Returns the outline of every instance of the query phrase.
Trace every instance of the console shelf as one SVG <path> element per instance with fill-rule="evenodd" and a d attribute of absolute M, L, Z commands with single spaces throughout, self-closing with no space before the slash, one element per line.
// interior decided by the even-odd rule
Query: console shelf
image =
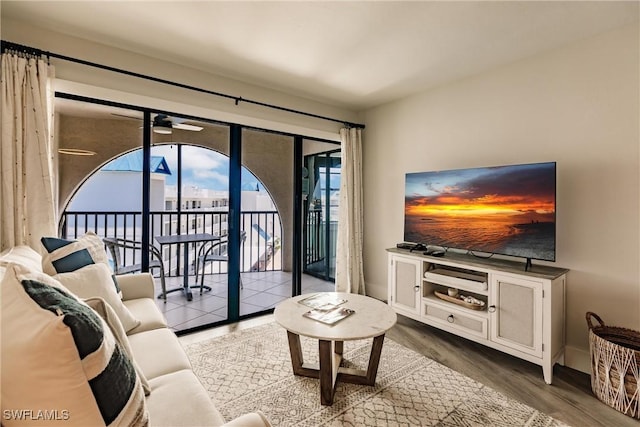
<path fill-rule="evenodd" d="M 485 294 L 488 288 L 486 273 L 473 273 L 442 267 L 444 266 L 437 266 L 425 272 L 423 276 L 426 281 L 454 288 L 461 289 L 473 292 L 477 292 Z M 436 264 L 431 264 L 429 265 L 433 266 Z"/>
<path fill-rule="evenodd" d="M 554 363 L 564 364 L 565 331 L 565 309 L 566 269 L 535 265 L 525 272 L 525 264 L 505 259 L 480 259 L 467 255 L 449 252 L 443 257 L 434 257 L 396 248 L 387 249 L 389 260 L 388 304 L 398 313 L 430 325 L 477 342 L 542 366 L 545 382 L 551 384 Z M 465 306 L 458 301 L 449 299 L 447 291 L 451 288 L 457 289 L 460 294 L 471 296 L 484 302 L 483 308 Z"/>

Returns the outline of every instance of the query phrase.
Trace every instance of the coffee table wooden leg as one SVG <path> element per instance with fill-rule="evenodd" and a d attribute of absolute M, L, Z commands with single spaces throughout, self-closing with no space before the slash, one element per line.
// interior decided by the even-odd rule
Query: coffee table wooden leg
<path fill-rule="evenodd" d="M 336 341 L 334 342 L 335 344 L 334 353 L 337 354 L 342 355 L 343 353 L 343 346 L 344 342 L 342 341 Z"/>
<path fill-rule="evenodd" d="M 375 385 L 375 381 L 379 365 L 384 339 L 384 334 L 383 334 L 374 338 L 372 347 L 368 366 L 366 375 L 367 379 L 367 385 Z"/>
<path fill-rule="evenodd" d="M 332 342 L 327 340 L 319 340 L 319 377 L 320 383 L 321 405 L 332 405 L 333 401 L 335 381 L 334 370 L 334 364 L 332 346 Z"/>
<path fill-rule="evenodd" d="M 384 334 L 373 338 L 372 346 L 368 365 L 366 370 L 356 369 L 352 368 L 340 367 L 338 371 L 338 380 L 345 382 L 362 385 L 367 385 L 371 386 L 375 385 L 375 381 L 381 356 L 384 339 Z"/>
<path fill-rule="evenodd" d="M 303 358 L 299 335 L 295 334 L 291 332 L 287 331 L 289 345 L 292 365 L 293 370 L 295 375 L 302 366 L 303 362 Z"/>
<path fill-rule="evenodd" d="M 321 405 L 332 405 L 337 380 L 340 379 L 349 383 L 373 386 L 377 375 L 384 339 L 384 334 L 374 338 L 371 350 L 368 366 L 366 371 L 356 369 L 340 367 L 343 353 L 343 341 L 319 340 L 319 369 L 304 364 L 299 335 L 291 332 L 287 331 L 293 371 L 295 375 L 316 378 L 320 380 Z"/>
<path fill-rule="evenodd" d="M 300 340 L 300 335 L 287 331 L 289 345 L 292 365 L 294 375 L 296 375 L 314 378 L 319 378 L 319 371 L 316 367 L 307 365 L 304 364 L 303 355 Z"/>

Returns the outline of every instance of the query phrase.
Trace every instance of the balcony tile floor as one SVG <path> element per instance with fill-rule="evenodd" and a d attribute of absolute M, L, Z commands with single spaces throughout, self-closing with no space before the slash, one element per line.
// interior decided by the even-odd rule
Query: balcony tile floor
<path fill-rule="evenodd" d="M 182 292 L 173 292 L 168 294 L 166 303 L 161 299 L 156 299 L 156 303 L 166 318 L 170 328 L 177 332 L 227 320 L 227 274 L 215 274 L 205 276 L 204 285 L 212 287 L 211 291 L 205 291 L 201 296 L 199 288 L 192 289 L 193 295 L 192 301 L 187 301 Z M 242 287 L 240 291 L 240 316 L 263 311 L 272 308 L 280 302 L 291 296 L 291 273 L 280 271 L 266 272 L 242 273 Z M 334 291 L 334 283 L 321 280 L 309 275 L 302 275 L 302 293 L 329 291 Z M 165 282 L 168 290 L 182 286 L 182 277 L 168 277 Z M 160 280 L 156 278 L 156 295 L 161 293 Z M 194 283 L 196 278 L 189 277 Z"/>

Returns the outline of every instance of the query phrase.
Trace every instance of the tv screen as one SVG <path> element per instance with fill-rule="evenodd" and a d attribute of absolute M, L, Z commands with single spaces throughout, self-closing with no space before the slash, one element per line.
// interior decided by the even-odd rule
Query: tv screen
<path fill-rule="evenodd" d="M 495 254 L 514 256 L 540 260 L 555 261 L 556 162 L 413 173 L 406 174 L 404 240 L 407 242 Z"/>

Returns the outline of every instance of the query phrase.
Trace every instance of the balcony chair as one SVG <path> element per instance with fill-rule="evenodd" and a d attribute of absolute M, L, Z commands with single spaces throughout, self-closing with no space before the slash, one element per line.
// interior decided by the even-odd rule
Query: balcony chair
<path fill-rule="evenodd" d="M 196 266 L 195 270 L 196 274 L 196 284 L 198 279 L 200 265 L 202 265 L 202 273 L 200 276 L 200 293 L 201 295 L 205 287 L 204 284 L 205 268 L 207 263 L 216 262 L 220 265 L 223 261 L 228 263 L 227 247 L 228 241 L 228 236 L 224 236 L 220 240 L 206 243 L 200 247 L 196 261 Z M 241 246 L 246 240 L 246 231 L 241 231 L 240 240 L 241 238 Z M 240 276 L 240 288 L 243 289 L 242 280 Z"/>
<path fill-rule="evenodd" d="M 103 238 L 103 241 L 110 253 L 114 264 L 114 274 L 128 274 L 142 271 L 142 264 L 137 264 L 123 265 L 123 260 L 122 251 L 127 250 L 131 250 L 135 251 L 142 250 L 142 243 L 138 241 L 129 240 L 121 238 Z M 149 270 L 160 269 L 160 280 L 162 289 L 162 293 L 158 295 L 158 298 L 162 298 L 166 304 L 167 294 L 165 280 L 165 272 L 164 265 L 160 251 L 154 245 L 149 245 L 151 258 L 149 261 Z"/>

